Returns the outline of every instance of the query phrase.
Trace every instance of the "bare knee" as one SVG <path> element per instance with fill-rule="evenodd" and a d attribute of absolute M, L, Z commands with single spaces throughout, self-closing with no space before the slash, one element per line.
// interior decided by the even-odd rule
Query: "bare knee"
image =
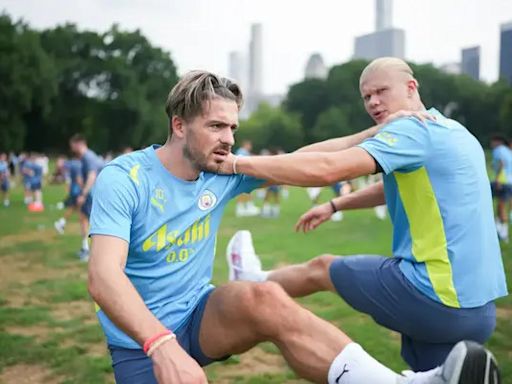
<path fill-rule="evenodd" d="M 334 290 L 331 280 L 330 275 L 330 267 L 332 262 L 338 257 L 330 254 L 323 254 L 316 257 L 309 261 L 306 265 L 308 273 L 308 278 L 310 279 L 310 283 L 314 284 L 320 288 L 324 290 Z"/>
<path fill-rule="evenodd" d="M 245 313 L 245 317 L 252 323 L 255 331 L 265 339 L 272 339 L 275 333 L 279 332 L 279 325 L 287 319 L 298 306 L 279 284 L 272 282 L 265 282 L 263 283 L 256 283 L 248 285 L 240 297 L 240 302 L 241 310 Z"/>

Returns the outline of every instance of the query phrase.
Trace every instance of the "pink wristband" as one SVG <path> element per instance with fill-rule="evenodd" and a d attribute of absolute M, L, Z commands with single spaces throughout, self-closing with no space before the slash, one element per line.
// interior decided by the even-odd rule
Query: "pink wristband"
<path fill-rule="evenodd" d="M 169 330 L 164 331 L 166 332 L 162 332 L 151 337 L 146 340 L 143 345 L 143 350 L 146 355 L 147 353 L 151 347 L 152 344 L 159 339 L 164 336 L 172 334 L 173 333 Z"/>

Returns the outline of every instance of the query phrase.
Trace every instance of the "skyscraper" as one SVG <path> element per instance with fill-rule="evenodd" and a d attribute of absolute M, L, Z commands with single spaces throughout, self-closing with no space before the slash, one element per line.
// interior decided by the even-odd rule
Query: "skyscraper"
<path fill-rule="evenodd" d="M 356 37 L 354 51 L 353 59 L 361 59 L 372 60 L 381 57 L 385 57 L 389 56 L 404 59 L 405 57 L 405 31 L 401 29 L 390 28 L 390 29 L 380 31 L 361 36 Z"/>
<path fill-rule="evenodd" d="M 322 56 L 318 53 L 315 53 L 310 56 L 306 65 L 305 72 L 305 78 L 308 79 L 316 78 L 317 79 L 326 79 L 328 72 L 328 70 L 324 63 Z"/>
<path fill-rule="evenodd" d="M 462 56 L 461 61 L 461 73 L 468 75 L 474 79 L 479 81 L 480 71 L 480 47 L 478 46 L 466 48 L 461 51 Z"/>
<path fill-rule="evenodd" d="M 499 69 L 500 79 L 504 79 L 508 84 L 512 86 L 512 21 L 501 25 L 500 42 L 500 67 Z"/>
<path fill-rule="evenodd" d="M 229 55 L 228 76 L 232 79 L 236 81 L 242 88 L 244 90 L 247 83 L 247 73 L 245 63 L 244 56 L 242 52 L 236 51 L 231 51 Z"/>
<path fill-rule="evenodd" d="M 405 30 L 394 28 L 392 26 L 392 0 L 376 0 L 376 32 L 356 37 L 354 43 L 354 59 L 361 59 L 372 60 L 379 57 L 388 56 L 401 58 L 405 58 Z"/>
<path fill-rule="evenodd" d="M 251 24 L 251 37 L 249 49 L 249 94 L 257 96 L 263 94 L 263 53 L 262 30 L 262 24 Z"/>
<path fill-rule="evenodd" d="M 392 0 L 376 0 L 376 31 L 381 31 L 392 27 Z"/>

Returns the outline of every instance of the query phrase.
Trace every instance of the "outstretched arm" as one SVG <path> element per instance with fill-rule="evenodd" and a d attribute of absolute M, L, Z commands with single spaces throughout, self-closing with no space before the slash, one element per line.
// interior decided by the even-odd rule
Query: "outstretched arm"
<path fill-rule="evenodd" d="M 332 152 L 344 150 L 359 144 L 369 137 L 373 137 L 380 129 L 383 125 L 377 125 L 370 128 L 352 135 L 327 140 L 302 147 L 295 152 Z"/>
<path fill-rule="evenodd" d="M 338 138 L 331 139 L 305 146 L 297 150 L 296 152 L 332 152 L 344 150 L 357 145 L 361 143 L 368 138 L 372 137 L 386 124 L 401 117 L 411 116 L 416 118 L 421 121 L 430 120 L 435 120 L 435 117 L 429 114 L 425 111 L 409 111 L 401 110 L 389 115 L 383 123 L 371 127 L 363 131 L 350 135 Z"/>
<path fill-rule="evenodd" d="M 220 172 L 225 173 L 242 173 L 267 180 L 271 183 L 304 186 L 321 186 L 330 185 L 341 180 L 349 180 L 363 175 L 367 175 L 375 172 L 376 168 L 375 160 L 363 149 L 356 146 L 346 150 L 335 152 L 297 152 L 289 154 L 272 156 L 236 157 L 230 157 L 223 163 Z"/>

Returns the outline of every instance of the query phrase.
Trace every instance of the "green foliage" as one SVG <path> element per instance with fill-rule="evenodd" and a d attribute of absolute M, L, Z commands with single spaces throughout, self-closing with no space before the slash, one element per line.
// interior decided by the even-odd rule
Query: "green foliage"
<path fill-rule="evenodd" d="M 96 151 L 118 151 L 127 145 L 136 148 L 166 139 L 168 122 L 164 112 L 164 105 L 168 92 L 177 81 L 176 68 L 169 53 L 153 46 L 140 31 L 122 31 L 116 24 L 105 32 L 81 31 L 71 23 L 40 31 L 33 30 L 21 21 L 14 22 L 7 14 L 0 14 L 0 76 L 2 83 L 0 90 L 0 150 L 14 150 L 67 151 L 69 137 L 76 132 L 83 133 Z M 359 90 L 359 76 L 368 62 L 356 60 L 331 67 L 327 79 L 308 79 L 292 85 L 281 107 L 276 109 L 264 104 L 243 124 L 239 136 L 252 140 L 256 149 L 279 147 L 289 151 L 316 141 L 357 132 L 374 124 L 364 109 Z M 419 83 L 422 100 L 427 107 L 434 107 L 465 125 L 485 147 L 491 134 L 496 131 L 512 137 L 512 88 L 502 81 L 489 85 L 464 76 L 447 74 L 430 64 L 411 64 Z"/>
<path fill-rule="evenodd" d="M 270 148 L 278 148 L 291 152 L 303 144 L 303 131 L 299 119 L 296 115 L 287 113 L 280 108 L 275 108 L 268 105 L 269 104 L 262 103 L 249 119 L 243 123 L 237 141 L 247 139 L 251 140 L 255 149 Z"/>
<path fill-rule="evenodd" d="M 32 30 L 21 22 L 14 23 L 6 14 L 0 17 L 0 48 L 2 55 L 0 62 L 0 74 L 2 81 L 0 112 L 0 150 L 66 150 L 69 137 L 78 131 L 88 137 L 91 146 L 99 151 L 118 150 L 126 146 L 140 147 L 152 142 L 165 139 L 167 132 L 164 105 L 168 92 L 177 81 L 176 69 L 169 53 L 153 46 L 138 30 L 131 32 L 122 31 L 115 25 L 103 34 L 89 31 L 79 31 L 75 25 L 68 24 L 39 32 Z"/>
<path fill-rule="evenodd" d="M 19 150 L 25 146 L 25 140 L 28 135 L 28 128 L 25 122 L 25 116 L 35 110 L 39 110 L 41 115 L 47 112 L 50 99 L 54 96 L 56 89 L 54 85 L 55 75 L 50 59 L 41 47 L 39 35 L 22 22 L 13 23 L 8 15 L 0 14 L 0 50 L 2 54 L 0 62 L 0 77 L 2 84 L 0 88 L 0 150 L 14 149 Z"/>
<path fill-rule="evenodd" d="M 318 117 L 315 125 L 312 131 L 311 135 L 314 141 L 320 141 L 339 136 L 342 136 L 353 133 L 350 128 L 346 112 L 337 107 L 333 106 L 321 113 Z"/>

